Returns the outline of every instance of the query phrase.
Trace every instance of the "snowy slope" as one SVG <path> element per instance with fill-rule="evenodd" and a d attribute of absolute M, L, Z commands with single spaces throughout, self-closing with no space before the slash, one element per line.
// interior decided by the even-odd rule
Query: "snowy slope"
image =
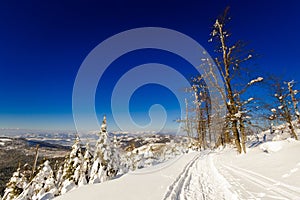
<path fill-rule="evenodd" d="M 81 187 L 70 192 L 64 195 L 57 198 L 57 200 L 92 199 L 112 199 L 118 200 L 123 199 L 134 200 L 147 199 L 151 200 L 156 199 L 163 199 L 169 185 L 171 185 L 190 162 L 193 162 L 199 155 L 199 153 L 190 153 L 164 163 L 151 167 L 143 169 L 137 170 L 134 172 L 125 175 L 119 178 L 106 182 L 99 184 L 90 185 Z"/>
<path fill-rule="evenodd" d="M 300 142 L 290 139 L 280 141 L 269 141 L 248 149 L 248 154 L 238 155 L 234 149 L 229 148 L 213 152 L 205 151 L 187 154 L 181 156 L 177 159 L 158 165 L 127 174 L 117 179 L 99 184 L 85 186 L 74 190 L 62 196 L 57 198 L 58 200 L 91 199 L 124 199 L 128 200 L 141 199 L 185 199 L 190 200 L 203 199 L 226 199 L 230 200 L 235 199 L 300 199 Z"/>
<path fill-rule="evenodd" d="M 223 152 L 226 156 L 216 156 L 214 160 L 219 171 L 232 186 L 232 191 L 235 191 L 239 199 L 300 199 L 300 158 L 299 154 L 300 150 L 300 142 L 289 139 L 282 141 L 277 141 L 273 142 L 271 141 L 264 143 L 257 147 L 252 149 L 248 149 L 248 153 L 245 155 L 236 155 L 236 153 L 230 150 Z"/>

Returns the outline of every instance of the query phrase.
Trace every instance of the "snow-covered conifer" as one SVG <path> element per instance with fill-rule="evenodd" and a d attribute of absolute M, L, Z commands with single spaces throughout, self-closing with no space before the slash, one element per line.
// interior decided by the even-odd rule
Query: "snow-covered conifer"
<path fill-rule="evenodd" d="M 45 199 L 46 196 L 48 198 L 46 199 L 51 199 L 58 195 L 58 191 L 55 178 L 54 173 L 52 169 L 49 164 L 49 161 L 47 160 L 39 167 L 38 172 L 36 175 L 26 187 L 22 194 L 16 199 L 21 200 L 38 200 Z"/>
<path fill-rule="evenodd" d="M 86 147 L 86 148 L 84 156 L 84 160 L 82 166 L 78 185 L 84 185 L 88 183 L 90 178 L 91 173 L 90 175 L 92 164 L 92 158 L 93 158 L 92 154 L 90 150 L 89 144 L 87 142 Z"/>
<path fill-rule="evenodd" d="M 99 138 L 97 142 L 95 147 L 94 158 L 94 162 L 92 167 L 91 174 L 90 183 L 97 183 L 102 182 L 108 180 L 116 175 L 119 169 L 119 160 L 118 155 L 116 151 L 116 147 L 115 149 L 108 136 L 107 131 L 106 117 L 104 115 L 103 121 L 101 126 L 101 130 L 99 134 Z"/>
<path fill-rule="evenodd" d="M 83 157 L 81 152 L 80 141 L 79 137 L 77 136 L 74 144 L 73 144 L 71 152 L 68 158 L 65 162 L 62 176 L 61 193 L 64 193 L 72 189 L 78 185 L 78 183 L 80 176 L 81 165 L 83 161 Z"/>
<path fill-rule="evenodd" d="M 11 200 L 16 198 L 22 193 L 24 189 L 27 184 L 27 181 L 24 175 L 20 172 L 20 168 L 18 168 L 16 172 L 13 173 L 13 175 L 10 180 L 6 185 L 6 188 L 4 192 L 3 200 Z"/>

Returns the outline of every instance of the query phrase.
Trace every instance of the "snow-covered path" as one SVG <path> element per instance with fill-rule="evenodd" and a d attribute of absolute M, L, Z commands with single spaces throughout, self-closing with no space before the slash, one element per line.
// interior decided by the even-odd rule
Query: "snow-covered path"
<path fill-rule="evenodd" d="M 239 199 L 262 199 L 267 200 L 271 199 L 286 200 L 300 200 L 299 174 L 300 159 L 293 159 L 287 156 L 287 152 L 280 153 L 272 155 L 264 153 L 256 148 L 255 150 L 248 153 L 250 155 L 238 155 L 232 150 L 219 153 L 209 152 L 199 154 L 197 158 L 190 162 L 184 171 L 172 185 L 170 186 L 164 199 L 181 200 L 207 200 L 224 199 L 228 200 Z M 296 148 L 292 148 L 288 151 L 290 155 L 297 155 L 299 148 L 299 144 Z M 289 170 L 289 174 L 285 173 L 290 165 L 295 167 Z M 276 178 L 276 174 L 283 174 L 280 178 Z M 283 155 L 288 162 L 284 163 Z"/>
<path fill-rule="evenodd" d="M 229 190 L 230 186 L 228 182 L 224 178 L 217 170 L 215 166 L 213 161 L 214 153 L 204 152 L 191 162 L 189 164 L 182 174 L 178 178 L 170 187 L 164 199 L 170 199 L 175 200 L 179 199 L 184 200 L 196 200 L 219 199 L 237 199 L 237 197 Z"/>

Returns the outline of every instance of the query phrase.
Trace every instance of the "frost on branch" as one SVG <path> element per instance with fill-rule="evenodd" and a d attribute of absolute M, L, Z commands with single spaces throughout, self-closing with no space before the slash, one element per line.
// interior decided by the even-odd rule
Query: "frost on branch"
<path fill-rule="evenodd" d="M 254 85 L 252 84 L 257 83 L 263 81 L 263 78 L 261 77 L 259 77 L 255 79 L 250 81 L 248 84 L 249 85 Z"/>

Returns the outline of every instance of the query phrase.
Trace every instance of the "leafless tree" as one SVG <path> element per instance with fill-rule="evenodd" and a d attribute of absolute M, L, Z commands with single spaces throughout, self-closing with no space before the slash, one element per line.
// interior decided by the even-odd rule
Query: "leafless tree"
<path fill-rule="evenodd" d="M 288 86 L 289 94 L 291 98 L 293 104 L 294 112 L 297 118 L 299 125 L 300 123 L 300 114 L 298 108 L 298 101 L 295 96 L 297 95 L 299 91 L 298 90 L 294 90 L 293 88 L 295 83 L 296 82 L 292 80 L 292 81 L 286 83 Z"/>
<path fill-rule="evenodd" d="M 290 96 L 290 91 L 289 87 L 292 87 L 290 86 L 287 87 L 289 88 L 284 87 L 283 81 L 282 81 L 277 78 L 273 78 L 273 82 L 272 86 L 274 93 L 273 91 L 273 96 L 274 96 L 276 100 L 273 106 L 275 107 L 271 108 L 272 115 L 268 118 L 271 120 L 276 120 L 276 119 L 287 123 L 290 131 L 291 137 L 296 138 L 294 139 L 298 140 L 297 134 L 295 132 L 295 128 L 293 124 L 293 117 L 291 105 L 294 98 Z M 290 102 L 289 97 L 291 97 L 291 100 Z M 297 104 L 296 102 L 295 103 L 294 105 L 298 105 Z M 296 100 L 295 98 L 294 100 L 295 102 Z"/>
<path fill-rule="evenodd" d="M 234 81 L 236 81 L 236 76 L 242 72 L 242 65 L 248 61 L 252 58 L 252 51 L 248 51 L 244 50 L 245 43 L 238 41 L 230 45 L 229 39 L 230 35 L 226 28 L 227 23 L 230 19 L 227 14 L 228 14 L 229 6 L 221 16 L 217 19 L 215 23 L 211 34 L 212 38 L 211 41 L 215 41 L 217 44 L 216 52 L 220 55 L 215 58 L 215 62 L 223 79 L 225 86 L 225 90 L 226 94 L 221 94 L 223 98 L 228 112 L 226 118 L 224 128 L 225 134 L 225 138 L 229 137 L 229 131 L 233 133 L 235 144 L 239 153 L 243 151 L 246 152 L 245 143 L 246 138 L 245 133 L 245 118 L 246 116 L 245 105 L 251 101 L 241 102 L 241 95 L 245 93 L 249 87 L 258 82 L 262 82 L 263 78 L 259 77 L 251 81 L 240 89 L 234 87 Z M 215 82 L 215 85 L 217 86 L 220 84 Z M 213 72 L 209 72 L 212 74 Z"/>

